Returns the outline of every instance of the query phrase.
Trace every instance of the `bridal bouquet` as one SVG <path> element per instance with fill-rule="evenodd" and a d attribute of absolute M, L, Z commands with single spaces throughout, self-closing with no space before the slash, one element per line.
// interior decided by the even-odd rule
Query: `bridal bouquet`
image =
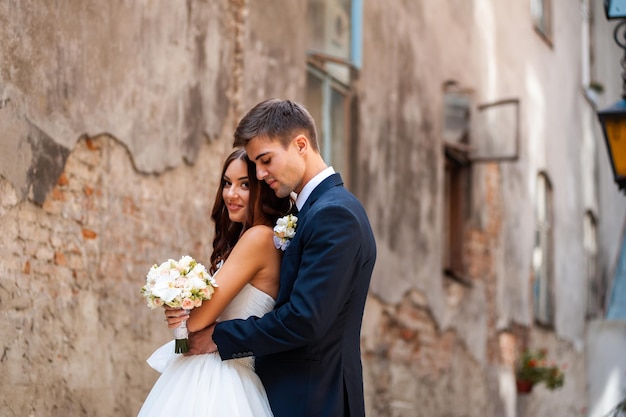
<path fill-rule="evenodd" d="M 147 300 L 148 307 L 152 309 L 165 305 L 176 308 L 181 308 L 188 311 L 201 305 L 203 301 L 211 299 L 217 285 L 214 279 L 207 271 L 205 267 L 190 256 L 183 256 L 177 261 L 170 259 L 158 265 L 153 265 L 148 272 L 145 285 L 140 289 L 143 295 Z M 174 329 L 175 341 L 175 353 L 188 353 L 188 333 L 185 321 L 179 327 Z"/>

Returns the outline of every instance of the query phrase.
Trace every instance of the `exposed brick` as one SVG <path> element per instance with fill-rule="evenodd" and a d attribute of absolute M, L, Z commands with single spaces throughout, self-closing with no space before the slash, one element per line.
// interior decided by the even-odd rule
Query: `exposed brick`
<path fill-rule="evenodd" d="M 100 147 L 90 138 L 86 138 L 85 140 L 85 144 L 90 151 L 96 151 L 100 149 Z"/>
<path fill-rule="evenodd" d="M 57 182 L 57 185 L 62 186 L 68 185 L 69 181 L 67 175 L 64 173 L 66 172 L 62 172 Z"/>
<path fill-rule="evenodd" d="M 512 369 L 515 361 L 517 348 L 517 341 L 515 335 L 511 333 L 507 332 L 503 332 L 499 334 L 500 352 L 500 357 L 501 363 L 511 368 Z"/>
<path fill-rule="evenodd" d="M 54 259 L 55 264 L 56 264 L 60 266 L 66 266 L 67 264 L 66 258 L 64 254 L 61 252 L 55 252 Z"/>
<path fill-rule="evenodd" d="M 66 201 L 66 197 L 65 192 L 64 192 L 56 187 L 52 189 L 52 199 L 60 201 Z"/>
<path fill-rule="evenodd" d="M 94 231 L 90 229 L 84 229 L 86 228 L 82 229 L 82 236 L 86 239 L 94 239 L 97 237 L 97 233 Z"/>

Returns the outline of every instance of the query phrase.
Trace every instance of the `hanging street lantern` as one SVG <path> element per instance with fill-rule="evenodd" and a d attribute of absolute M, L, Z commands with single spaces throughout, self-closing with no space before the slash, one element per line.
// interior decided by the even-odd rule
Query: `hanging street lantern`
<path fill-rule="evenodd" d="M 624 51 L 624 57 L 621 61 L 622 69 L 622 98 L 612 106 L 604 110 L 598 111 L 598 116 L 604 135 L 607 149 L 613 172 L 615 182 L 617 183 L 619 190 L 626 192 L 626 20 L 622 20 L 616 27 L 614 31 L 614 40 Z M 626 0 L 604 0 L 604 6 L 607 19 L 626 19 Z M 623 34 L 621 40 L 619 35 L 621 30 Z"/>
<path fill-rule="evenodd" d="M 613 171 L 614 179 L 618 186 L 618 188 L 626 193 L 626 100 L 622 99 L 609 108 L 599 111 L 598 115 L 603 131 L 609 156 Z"/>

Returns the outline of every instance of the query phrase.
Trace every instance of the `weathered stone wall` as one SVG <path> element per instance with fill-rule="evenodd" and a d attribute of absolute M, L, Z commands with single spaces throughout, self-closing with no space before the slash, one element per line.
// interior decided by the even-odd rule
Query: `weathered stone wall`
<path fill-rule="evenodd" d="M 364 18 L 364 64 L 359 76 L 359 116 L 358 193 L 366 203 L 377 234 L 379 253 L 363 335 L 370 410 L 389 416 L 441 415 L 495 416 L 572 415 L 586 405 L 582 373 L 585 281 L 582 266 L 582 227 L 585 187 L 594 185 L 593 168 L 582 161 L 584 137 L 593 137 L 593 110 L 581 92 L 580 78 L 581 10 L 563 1 L 553 1 L 553 42 L 547 43 L 533 28 L 528 2 L 475 1 L 400 1 L 367 3 Z M 468 226 L 465 232 L 465 250 L 470 286 L 449 281 L 442 275 L 443 179 L 443 86 L 451 82 L 473 94 L 475 116 L 479 105 L 506 99 L 518 99 L 521 107 L 517 124 L 502 127 L 519 133 L 520 142 L 516 160 L 477 163 L 471 169 L 471 203 Z M 556 221 L 554 225 L 556 319 L 554 328 L 545 332 L 534 327 L 531 285 L 535 219 L 534 207 L 536 175 L 546 171 L 553 182 Z M 550 358 L 568 365 L 565 388 L 552 392 L 539 388 L 530 399 L 516 395 L 513 362 L 524 346 L 548 348 Z M 492 131 L 496 139 L 505 132 Z"/>
<path fill-rule="evenodd" d="M 241 70 L 241 33 L 245 8 L 238 1 L 136 2 L 114 1 L 105 4 L 95 1 L 42 2 L 9 0 L 0 4 L 0 249 L 0 330 L 1 338 L 0 371 L 5 377 L 0 385 L 0 415 L 6 417 L 29 415 L 64 416 L 88 416 L 135 415 L 157 375 L 144 361 L 154 348 L 172 336 L 162 323 L 162 314 L 147 310 L 138 292 L 152 263 L 187 253 L 200 259 L 209 259 L 213 229 L 209 217 L 221 164 L 231 145 L 231 134 L 239 101 L 241 80 L 233 74 Z"/>
<path fill-rule="evenodd" d="M 81 139 L 69 155 L 63 172 L 41 207 L 26 200 L 5 208 L 0 219 L 0 245 L 3 249 L 0 290 L 2 349 L 0 367 L 5 378 L 0 387 L 0 415 L 103 416 L 135 414 L 157 375 L 144 361 L 154 348 L 171 337 L 162 320 L 162 312 L 147 309 L 139 291 L 150 264 L 187 253 L 200 259 L 208 259 L 211 251 L 212 229 L 209 218 L 224 149 L 205 146 L 197 156 L 198 162 L 193 167 L 181 166 L 158 176 L 137 173 L 125 147 L 108 136 Z"/>
<path fill-rule="evenodd" d="M 205 137 L 214 138 L 220 134 L 230 108 L 227 95 L 233 79 L 230 75 L 235 67 L 235 34 L 237 30 L 237 2 L 222 0 L 175 2 L 160 0 L 133 2 L 114 0 L 103 4 L 97 0 L 50 2 L 31 0 L 6 0 L 0 6 L 0 39 L 3 45 L 0 57 L 0 101 L 13 108 L 13 115 L 2 122 L 20 132 L 33 124 L 59 145 L 71 150 L 77 138 L 84 134 L 94 135 L 106 133 L 117 138 L 128 147 L 136 167 L 144 172 L 156 172 L 178 165 L 182 159 L 192 163 Z M 29 160 L 28 148 L 4 134 L 1 143 L 9 152 L 2 154 L 3 169 L 11 160 L 9 154 Z M 24 192 L 29 185 L 20 169 L 2 170 L 2 174 Z"/>

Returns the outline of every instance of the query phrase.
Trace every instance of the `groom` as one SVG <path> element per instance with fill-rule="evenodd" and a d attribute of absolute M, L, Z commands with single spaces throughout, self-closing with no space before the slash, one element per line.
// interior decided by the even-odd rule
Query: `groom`
<path fill-rule="evenodd" d="M 281 266 L 280 289 L 274 310 L 261 318 L 253 317 L 246 320 L 228 320 L 215 325 L 212 337 L 223 360 L 248 356 L 256 356 L 256 369 L 266 389 L 272 410 L 276 417 L 312 417 L 361 416 L 365 415 L 360 347 L 360 334 L 365 302 L 376 255 L 375 240 L 366 214 L 360 202 L 344 188 L 341 176 L 325 163 L 320 154 L 314 122 L 307 110 L 299 104 L 288 100 L 270 99 L 256 105 L 241 120 L 235 132 L 234 147 L 244 146 L 250 159 L 255 162 L 257 178 L 266 181 L 280 198 L 297 192 L 298 219 L 295 234 L 284 254 Z M 211 338 L 210 330 L 192 335 L 190 340 L 192 353 L 202 353 Z"/>

